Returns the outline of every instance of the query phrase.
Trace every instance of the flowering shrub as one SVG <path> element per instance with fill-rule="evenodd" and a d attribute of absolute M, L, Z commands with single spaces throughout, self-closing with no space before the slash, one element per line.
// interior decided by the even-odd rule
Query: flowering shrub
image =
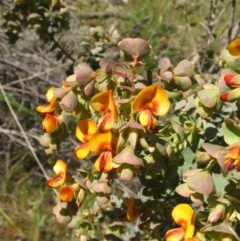
<path fill-rule="evenodd" d="M 58 190 L 57 202 L 54 212 L 58 221 L 75 228 L 80 240 L 193 240 L 240 240 L 240 218 L 240 123 L 239 119 L 240 77 L 240 39 L 233 41 L 221 55 L 221 64 L 224 68 L 219 79 L 208 76 L 201 76 L 196 73 L 193 64 L 188 60 L 183 60 L 174 67 L 166 56 L 158 60 L 154 67 L 150 68 L 146 56 L 151 52 L 151 47 L 147 41 L 139 38 L 125 38 L 117 44 L 124 55 L 124 60 L 115 63 L 101 58 L 98 70 L 93 70 L 87 63 L 80 63 L 74 70 L 73 75 L 67 77 L 60 87 L 50 87 L 46 95 L 48 104 L 37 107 L 37 111 L 43 116 L 43 124 L 44 135 L 40 137 L 40 143 L 45 147 L 46 153 L 51 154 L 61 147 L 61 143 L 69 136 L 75 136 L 78 144 L 72 152 L 79 161 L 79 168 L 70 173 L 67 162 L 58 159 L 52 169 L 56 175 L 48 180 L 48 185 Z"/>

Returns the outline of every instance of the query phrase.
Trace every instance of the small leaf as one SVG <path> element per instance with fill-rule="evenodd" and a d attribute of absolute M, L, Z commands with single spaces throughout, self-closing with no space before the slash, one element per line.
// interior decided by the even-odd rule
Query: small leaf
<path fill-rule="evenodd" d="M 191 79 L 187 76 L 174 76 L 174 80 L 177 85 L 178 85 L 184 90 L 188 89 L 192 84 Z"/>
<path fill-rule="evenodd" d="M 124 39 L 118 43 L 119 48 L 120 48 L 124 51 L 131 55 L 133 57 L 137 58 L 141 56 L 147 55 L 150 52 L 151 48 L 148 42 L 143 39 L 139 38 L 126 38 Z"/>
<path fill-rule="evenodd" d="M 185 180 L 189 187 L 195 191 L 201 194 L 209 195 L 213 193 L 214 191 L 214 186 L 213 182 L 212 177 L 207 171 L 200 171 L 192 175 L 187 177 Z"/>
<path fill-rule="evenodd" d="M 219 98 L 218 97 L 219 93 L 218 90 L 214 89 L 203 89 L 198 92 L 198 96 L 200 100 L 201 104 L 208 108 L 212 108 L 215 107 Z"/>
<path fill-rule="evenodd" d="M 126 147 L 123 150 L 113 158 L 113 162 L 117 163 L 118 164 L 123 164 L 125 163 L 136 166 L 143 166 L 143 161 L 135 155 L 133 150 L 131 146 L 130 145 Z"/>
<path fill-rule="evenodd" d="M 64 106 L 64 110 L 67 111 L 73 111 L 77 105 L 77 98 L 76 94 L 72 91 L 70 91 L 67 95 L 62 98 L 62 103 Z"/>
<path fill-rule="evenodd" d="M 203 149 L 207 151 L 208 154 L 216 159 L 218 158 L 218 153 L 223 151 L 223 147 L 219 145 L 216 145 L 208 143 L 203 143 L 202 146 Z"/>
<path fill-rule="evenodd" d="M 158 65 L 159 68 L 161 73 L 165 72 L 166 71 L 170 68 L 171 64 L 170 60 L 168 59 L 170 58 L 164 57 L 160 59 Z"/>
<path fill-rule="evenodd" d="M 230 119 L 226 119 L 225 122 L 225 126 L 223 130 L 224 140 L 228 145 L 231 145 L 235 143 L 240 141 L 240 126 L 235 123 L 234 122 L 234 121 Z"/>
<path fill-rule="evenodd" d="M 174 75 L 179 76 L 191 76 L 193 73 L 193 67 L 191 62 L 187 60 L 182 60 L 182 61 L 178 63 L 178 65 L 174 68 L 173 73 L 174 71 Z"/>
<path fill-rule="evenodd" d="M 177 187 L 175 190 L 178 194 L 182 196 L 187 198 L 190 197 L 192 192 L 191 191 L 186 183 L 184 183 L 178 186 Z"/>
<path fill-rule="evenodd" d="M 78 83 L 80 87 L 86 86 L 92 79 L 94 71 L 92 69 L 88 64 L 82 63 L 83 64 L 79 64 L 74 70 L 74 74 L 76 78 L 76 80 Z"/>

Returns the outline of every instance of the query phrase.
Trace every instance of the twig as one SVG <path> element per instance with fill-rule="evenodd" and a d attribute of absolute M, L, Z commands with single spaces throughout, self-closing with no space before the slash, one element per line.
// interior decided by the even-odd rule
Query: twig
<path fill-rule="evenodd" d="M 6 220 L 11 226 L 14 226 L 14 222 L 13 221 L 4 211 L 0 206 L 0 213 Z"/>
<path fill-rule="evenodd" d="M 66 51 L 61 45 L 55 38 L 56 37 L 52 36 L 52 40 L 53 42 L 60 51 L 69 59 L 73 62 L 76 62 L 76 59 L 75 59 L 71 56 L 72 55 L 67 52 Z"/>
<path fill-rule="evenodd" d="M 18 118 L 13 109 L 3 88 L 3 87 L 0 83 L 0 90 L 7 105 L 11 114 L 13 117 L 22 135 L 23 136 L 26 143 L 34 158 L 34 159 L 38 165 L 42 172 L 45 178 L 48 179 L 49 177 L 43 166 L 40 161 L 31 144 L 22 126 L 18 119 Z"/>
<path fill-rule="evenodd" d="M 129 17 L 127 16 L 123 16 L 122 14 L 109 12 L 110 13 L 102 13 L 97 12 L 93 13 L 86 13 L 84 14 L 82 13 L 79 18 L 81 19 L 85 19 L 89 20 L 94 19 L 103 19 L 114 18 L 118 18 L 125 19 Z"/>
<path fill-rule="evenodd" d="M 60 68 L 68 65 L 69 64 L 65 63 L 52 68 L 46 70 L 41 72 L 28 77 L 19 79 L 6 84 L 4 85 L 7 86 L 13 85 L 24 81 L 26 81 L 31 80 L 35 78 L 38 78 L 43 81 L 48 83 L 50 82 L 41 77 L 41 75 L 48 73 Z M 0 59 L 0 63 L 1 62 L 8 65 L 12 66 L 29 74 L 32 74 L 32 72 L 25 68 L 23 68 L 23 67 L 13 63 L 12 61 L 9 61 L 5 59 Z"/>
<path fill-rule="evenodd" d="M 203 70 L 208 53 L 210 44 L 211 44 L 214 38 L 212 32 L 214 24 L 214 22 L 216 15 L 216 9 L 217 1 L 219 0 L 211 0 L 210 5 L 210 9 L 208 17 L 208 19 L 206 27 L 208 33 L 207 46 L 205 49 L 201 63 L 200 68 L 201 71 L 203 71 Z"/>
<path fill-rule="evenodd" d="M 228 31 L 228 42 L 231 42 L 232 38 L 232 32 L 235 18 L 236 8 L 236 0 L 232 0 L 231 5 L 231 14 L 229 26 Z"/>

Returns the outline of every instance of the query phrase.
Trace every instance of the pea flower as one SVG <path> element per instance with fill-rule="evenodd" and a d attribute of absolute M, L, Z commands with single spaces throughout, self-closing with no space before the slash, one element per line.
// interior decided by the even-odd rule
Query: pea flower
<path fill-rule="evenodd" d="M 226 74 L 223 79 L 224 79 L 225 84 L 232 88 L 232 89 L 229 90 L 221 94 L 220 99 L 221 97 L 221 100 L 228 102 L 234 101 L 240 98 L 240 75 L 238 74 Z"/>
<path fill-rule="evenodd" d="M 100 133 L 96 133 L 89 141 L 89 150 L 93 153 L 100 154 L 94 164 L 95 167 L 97 171 L 104 172 L 108 172 L 112 170 L 113 169 L 113 165 L 112 160 L 113 162 L 113 156 L 116 152 L 117 146 L 117 138 L 113 135 L 111 131 L 107 131 L 109 132 Z"/>
<path fill-rule="evenodd" d="M 52 87 L 49 88 L 46 93 L 46 98 L 48 102 L 48 104 L 40 105 L 36 107 L 38 108 L 36 108 L 39 113 L 44 116 L 44 115 L 48 114 L 52 114 L 56 109 L 58 105 L 57 104 L 56 99 L 57 101 L 57 98 L 54 93 L 55 89 L 56 88 L 52 86 Z"/>
<path fill-rule="evenodd" d="M 240 87 L 240 74 L 227 74 L 224 76 L 224 80 L 227 85 L 231 87 Z"/>
<path fill-rule="evenodd" d="M 228 171 L 230 171 L 234 169 L 240 170 L 240 144 L 236 145 L 233 145 L 229 150 L 225 157 L 226 158 L 224 162 L 225 166 L 226 166 Z"/>
<path fill-rule="evenodd" d="M 47 90 L 46 94 L 46 98 L 49 103 L 44 105 L 40 105 L 37 107 L 37 111 L 44 117 L 42 124 L 44 132 L 51 134 L 57 130 L 60 124 L 60 119 L 54 115 L 57 110 L 59 107 L 59 106 L 56 100 L 57 100 L 57 97 L 54 92 L 55 92 L 55 87 L 51 87 Z"/>
<path fill-rule="evenodd" d="M 76 132 L 76 136 L 83 144 L 75 148 L 75 156 L 79 159 L 83 159 L 87 157 L 89 153 L 94 153 L 99 155 L 94 165 L 97 171 L 106 172 L 112 170 L 113 166 L 112 161 L 114 152 L 116 153 L 117 142 L 117 138 L 113 135 L 111 131 L 103 132 L 97 132 L 97 128 L 93 120 L 89 119 L 84 120 L 80 121 L 77 127 Z"/>
<path fill-rule="evenodd" d="M 133 111 L 138 111 L 139 113 L 139 121 L 143 127 L 145 127 L 147 130 L 156 128 L 157 122 L 157 121 L 154 115 L 161 116 L 165 115 L 168 111 L 170 107 L 170 102 L 168 98 L 168 96 L 166 92 L 162 87 L 156 85 L 152 85 L 150 86 L 145 88 L 139 92 L 134 101 L 132 105 Z"/>
<path fill-rule="evenodd" d="M 43 128 L 44 132 L 51 134 L 51 133 L 55 132 L 58 128 L 60 124 L 59 118 L 53 115 L 47 114 L 44 119 L 42 123 Z"/>
<path fill-rule="evenodd" d="M 195 221 L 194 211 L 190 205 L 186 204 L 177 204 L 172 211 L 172 216 L 176 224 L 180 225 L 182 227 L 169 230 L 166 232 L 165 239 L 167 241 L 199 241 L 198 237 L 194 237 Z"/>
<path fill-rule="evenodd" d="M 229 53 L 234 56 L 239 56 L 240 54 L 240 39 L 236 39 L 230 43 L 227 48 L 228 48 Z"/>
<path fill-rule="evenodd" d="M 91 100 L 90 104 L 93 109 L 98 112 L 104 112 L 104 115 L 99 119 L 98 123 L 98 127 L 99 131 L 103 132 L 108 131 L 112 128 L 118 117 L 117 110 L 113 97 L 112 89 L 107 91 L 101 92 L 93 96 Z"/>
<path fill-rule="evenodd" d="M 82 159 L 86 158 L 90 151 L 89 148 L 88 142 L 93 135 L 97 132 L 97 128 L 95 122 L 91 119 L 84 119 L 79 122 L 76 129 L 76 135 L 77 139 L 84 143 L 75 148 L 75 155 L 78 159 Z"/>
<path fill-rule="evenodd" d="M 64 202 L 70 202 L 73 200 L 75 193 L 75 188 L 71 186 L 65 185 L 66 182 L 69 177 L 69 173 L 67 172 L 68 168 L 66 163 L 60 159 L 58 159 L 53 168 L 53 170 L 57 176 L 52 178 L 49 178 L 47 181 L 48 186 L 52 187 L 53 188 L 59 188 L 59 198 Z"/>

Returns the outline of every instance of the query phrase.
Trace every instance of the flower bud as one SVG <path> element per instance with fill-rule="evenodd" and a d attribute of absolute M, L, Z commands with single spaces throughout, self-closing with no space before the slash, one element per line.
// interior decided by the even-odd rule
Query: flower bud
<path fill-rule="evenodd" d="M 44 133 L 43 135 L 39 137 L 39 141 L 41 145 L 45 147 L 49 147 L 49 146 L 51 143 L 51 139 L 48 133 Z"/>
<path fill-rule="evenodd" d="M 240 87 L 234 89 L 221 94 L 220 97 L 222 101 L 231 102 L 236 100 L 240 98 Z"/>
<path fill-rule="evenodd" d="M 215 208 L 211 211 L 208 217 L 208 222 L 210 223 L 214 223 L 218 221 L 223 217 L 225 209 L 225 206 L 222 204 L 217 204 Z"/>
<path fill-rule="evenodd" d="M 123 168 L 121 171 L 120 175 L 120 179 L 124 181 L 131 181 L 133 179 L 134 175 L 133 170 L 129 168 Z"/>
<path fill-rule="evenodd" d="M 97 196 L 96 201 L 97 199 L 97 203 L 98 203 L 100 207 L 104 207 L 109 201 L 109 198 L 107 196 L 101 195 L 99 196 Z"/>
<path fill-rule="evenodd" d="M 76 78 L 76 82 L 77 81 L 79 86 L 82 87 L 86 86 L 92 79 L 94 71 L 92 69 L 88 64 L 82 63 L 83 64 L 79 64 L 74 70 L 74 74 Z"/>

